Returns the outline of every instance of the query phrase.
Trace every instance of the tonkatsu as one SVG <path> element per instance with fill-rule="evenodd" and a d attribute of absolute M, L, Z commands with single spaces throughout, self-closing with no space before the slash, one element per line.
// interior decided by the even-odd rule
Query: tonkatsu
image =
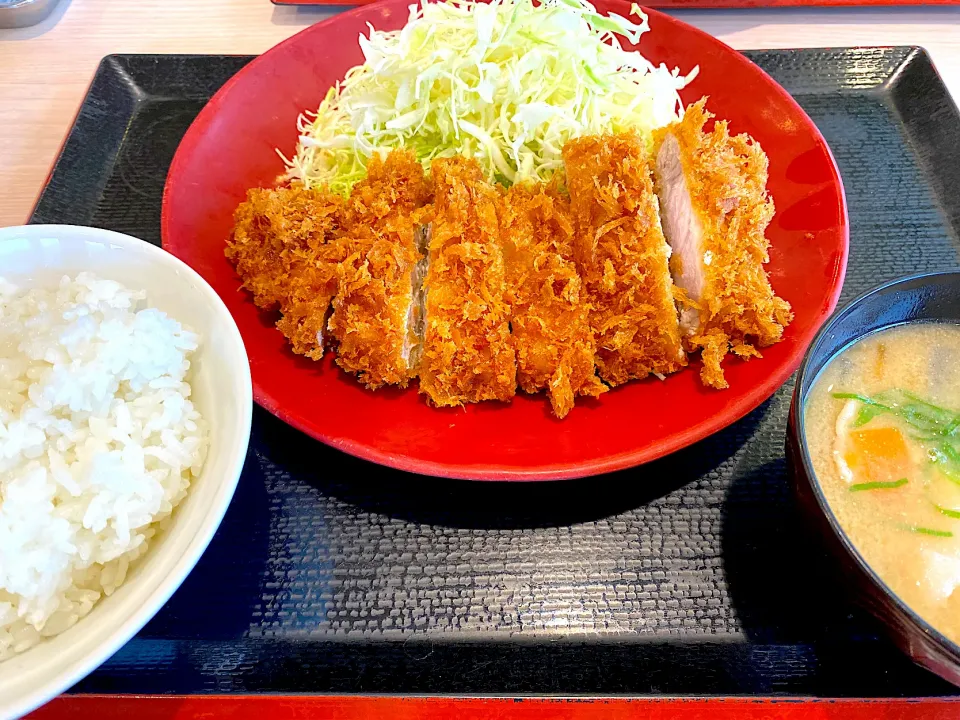
<path fill-rule="evenodd" d="M 519 385 L 527 394 L 546 389 L 556 416 L 563 419 L 572 408 L 576 396 L 598 396 L 608 389 L 596 375 L 594 361 L 596 342 L 590 323 L 590 304 L 573 257 L 574 229 L 568 197 L 558 191 L 556 182 L 550 186 L 527 184 L 513 185 L 505 195 L 501 236 L 506 273 L 506 297 L 511 309 L 511 328 L 516 351 Z"/>
<path fill-rule="evenodd" d="M 427 173 L 413 151 L 400 149 L 370 157 L 364 176 L 346 196 L 300 186 L 251 191 L 235 213 L 236 226 L 225 251 L 259 308 L 280 309 L 279 329 L 289 338 L 294 351 L 319 360 L 326 347 L 335 350 L 337 364 L 370 389 L 419 381 L 419 389 L 434 406 L 457 406 L 489 400 L 511 401 L 518 388 L 527 393 L 547 392 L 555 416 L 565 418 L 580 396 L 596 397 L 629 380 L 668 376 L 700 355 L 702 383 L 715 389 L 728 386 L 721 364 L 729 353 L 747 360 L 780 339 L 792 316 L 789 304 L 775 295 L 765 269 L 769 245 L 765 232 L 775 209 L 767 191 L 767 157 L 748 135 L 731 136 L 721 120 L 705 131 L 710 116 L 703 101 L 689 107 L 682 119 L 645 139 L 631 132 L 577 137 L 562 145 L 563 166 L 548 183 L 519 182 L 508 188 L 489 182 L 476 159 L 458 156 L 435 159 Z"/>
<path fill-rule="evenodd" d="M 332 340 L 337 346 L 337 364 L 346 371 L 357 374 L 360 381 L 373 390 L 387 383 L 405 386 L 416 374 L 420 338 L 418 334 L 419 304 L 425 258 L 421 240 L 424 226 L 430 220 L 432 189 L 412 151 L 394 150 L 383 161 L 378 155 L 372 158 L 365 178 L 354 186 L 343 210 L 344 258 L 338 265 L 336 294 L 328 327 Z"/>
<path fill-rule="evenodd" d="M 293 351 L 313 359 L 322 358 L 326 337 L 326 326 L 336 286 L 337 265 L 342 258 L 342 250 L 337 241 L 341 233 L 343 199 L 339 195 L 320 189 L 307 190 L 297 186 L 275 189 L 252 189 L 235 211 L 235 224 L 225 252 L 258 307 L 268 310 L 279 309 L 282 315 L 276 325 L 290 341 Z"/>
<path fill-rule="evenodd" d="M 688 362 L 681 344 L 673 287 L 668 262 L 670 252 L 661 227 L 657 197 L 653 190 L 650 164 L 644 143 L 638 136 L 626 133 L 621 135 L 587 136 L 568 141 L 563 150 L 567 182 L 576 229 L 575 255 L 591 308 L 590 320 L 596 339 L 595 361 L 600 377 L 612 387 L 653 374 L 663 376 L 681 369 Z"/>
<path fill-rule="evenodd" d="M 766 190 L 769 160 L 758 144 L 746 135 L 730 136 L 726 121 L 717 121 L 710 133 L 703 130 L 710 117 L 703 100 L 688 107 L 681 121 L 657 133 L 656 185 L 661 202 L 664 231 L 673 251 L 670 265 L 680 305 L 680 325 L 687 352 L 700 352 L 703 363 L 701 375 L 704 384 L 720 389 L 728 386 L 720 363 L 731 352 L 742 358 L 760 357 L 758 349 L 778 342 L 792 315 L 789 303 L 775 295 L 764 267 L 768 259 L 769 243 L 764 233 L 774 214 L 774 204 Z"/>
<path fill-rule="evenodd" d="M 484 180 L 479 164 L 473 159 L 455 157 L 434 160 L 432 167 L 435 196 L 434 214 L 429 243 L 429 264 L 425 284 L 425 328 L 419 372 L 420 388 L 436 406 L 454 406 L 486 400 L 509 400 L 516 392 L 517 370 L 513 340 L 510 333 L 510 310 L 504 298 L 505 281 L 503 257 L 499 242 L 501 197 L 498 190 Z"/>

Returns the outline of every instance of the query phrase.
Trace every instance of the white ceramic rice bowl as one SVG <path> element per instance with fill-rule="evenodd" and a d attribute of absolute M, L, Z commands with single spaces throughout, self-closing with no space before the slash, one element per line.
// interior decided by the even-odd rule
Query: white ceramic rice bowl
<path fill-rule="evenodd" d="M 200 334 L 200 347 L 192 359 L 190 381 L 195 405 L 209 424 L 209 450 L 202 472 L 174 512 L 169 529 L 151 539 L 147 553 L 131 569 L 124 584 L 112 595 L 101 599 L 90 613 L 68 630 L 0 663 L 0 719 L 16 718 L 63 692 L 107 660 L 153 617 L 185 579 L 213 537 L 233 496 L 247 451 L 251 426 L 252 390 L 248 360 L 239 331 L 222 301 L 201 277 L 177 258 L 140 239 L 100 229 L 72 226 L 38 225 L 0 229 L 0 275 L 20 285 L 26 278 L 52 287 L 64 276 L 86 271 L 147 292 L 149 305 L 164 311 Z"/>

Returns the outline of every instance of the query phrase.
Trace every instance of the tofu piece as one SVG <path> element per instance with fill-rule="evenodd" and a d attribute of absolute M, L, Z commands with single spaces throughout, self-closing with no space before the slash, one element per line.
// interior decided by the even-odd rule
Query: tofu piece
<path fill-rule="evenodd" d="M 680 341 L 678 320 L 668 262 L 670 251 L 661 228 L 658 201 L 654 191 L 646 148 L 640 138 L 631 134 L 580 137 L 569 141 L 563 148 L 567 182 L 576 228 L 575 258 L 592 307 L 590 317 L 597 344 L 595 361 L 600 377 L 612 386 L 653 374 L 662 376 L 679 370 L 688 363 Z"/>
<path fill-rule="evenodd" d="M 504 265 L 499 240 L 500 195 L 496 189 L 485 181 L 478 162 L 462 157 L 436 159 L 431 166 L 435 188 L 435 211 L 429 247 L 429 267 L 426 278 L 425 331 L 419 374 L 421 391 L 437 406 L 455 406 L 487 400 L 509 400 L 515 394 L 517 371 L 513 341 L 509 328 L 510 310 L 504 299 Z"/>
<path fill-rule="evenodd" d="M 767 193 L 768 159 L 760 146 L 747 135 L 729 136 L 727 122 L 718 120 L 709 134 L 702 129 L 710 117 L 704 99 L 686 109 L 683 120 L 657 133 L 656 186 L 661 202 L 665 235 L 672 248 L 671 269 L 678 293 L 685 348 L 690 352 L 700 351 L 703 362 L 701 381 L 714 388 L 728 387 L 721 364 L 730 352 L 744 359 L 761 356 L 758 349 L 778 342 L 793 316 L 789 304 L 775 295 L 764 267 L 768 260 L 769 243 L 764 233 L 774 214 L 774 203 Z"/>
<path fill-rule="evenodd" d="M 299 186 L 274 189 L 251 189 L 245 202 L 239 205 L 234 214 L 235 225 L 225 251 L 226 256 L 235 267 L 244 287 L 251 293 L 257 306 L 268 310 L 279 309 L 283 315 L 276 325 L 289 340 L 295 352 L 314 359 L 322 357 L 326 340 L 325 331 L 331 301 L 336 291 L 336 268 L 341 252 L 338 242 L 342 229 L 343 199 L 338 195 L 322 190 L 306 190 Z"/>
<path fill-rule="evenodd" d="M 596 375 L 594 363 L 596 344 L 589 317 L 589 302 L 573 258 L 574 231 L 569 200 L 553 188 L 540 185 L 514 185 L 505 195 L 501 237 L 506 276 L 507 300 L 511 308 L 511 327 L 516 351 L 518 383 L 526 393 L 547 390 L 555 416 L 562 419 L 573 407 L 576 396 L 597 396 L 608 390 Z"/>
<path fill-rule="evenodd" d="M 405 386 L 416 373 L 417 348 L 420 342 L 416 327 L 417 306 L 425 259 L 420 247 L 423 222 L 433 209 L 427 206 L 433 193 L 413 152 L 394 149 L 383 161 L 378 155 L 371 158 L 365 178 L 354 186 L 344 211 L 344 257 L 337 269 L 337 292 L 328 326 L 330 335 L 337 344 L 337 364 L 347 372 L 354 373 L 367 388 L 376 389 L 386 384 Z"/>

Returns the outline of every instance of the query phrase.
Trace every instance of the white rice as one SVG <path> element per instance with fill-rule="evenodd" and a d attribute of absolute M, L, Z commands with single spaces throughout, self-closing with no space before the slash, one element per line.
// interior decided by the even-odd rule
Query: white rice
<path fill-rule="evenodd" d="M 186 494 L 191 481 L 199 472 L 206 454 L 207 434 L 203 421 L 190 400 L 189 357 L 198 347 L 198 337 L 161 311 L 145 307 L 146 295 L 85 272 L 72 279 L 64 276 L 58 287 L 21 289 L 0 278 L 0 660 L 31 647 L 43 637 L 58 634 L 87 614 L 102 596 L 111 594 L 123 583 L 131 564 L 146 552 L 147 542 Z"/>

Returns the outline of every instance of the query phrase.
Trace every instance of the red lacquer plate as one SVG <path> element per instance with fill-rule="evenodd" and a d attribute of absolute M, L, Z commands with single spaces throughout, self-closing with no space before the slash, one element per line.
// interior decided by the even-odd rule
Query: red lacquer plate
<path fill-rule="evenodd" d="M 293 355 L 268 316 L 256 309 L 224 256 L 224 244 L 232 226 L 232 213 L 250 186 L 271 185 L 283 168 L 274 148 L 292 153 L 297 140 L 296 119 L 301 110 L 315 108 L 329 87 L 363 59 L 356 39 L 371 25 L 385 30 L 402 28 L 408 14 L 408 0 L 387 0 L 350 11 L 308 28 L 254 60 L 223 86 L 190 126 L 174 158 L 165 189 L 162 213 L 163 246 L 197 270 L 225 300 L 243 335 L 250 360 L 256 401 L 285 422 L 340 450 L 385 465 L 424 474 L 483 480 L 543 480 L 587 476 L 639 465 L 689 445 L 725 427 L 757 407 L 791 376 L 818 327 L 835 307 L 844 275 L 849 238 L 842 183 L 829 149 L 813 123 L 783 89 L 745 57 L 701 31 L 655 11 L 649 11 L 651 31 L 641 39 L 641 49 L 650 60 L 686 71 L 699 64 L 700 74 L 682 94 L 687 103 L 709 94 L 708 108 L 730 122 L 732 132 L 748 132 L 762 144 L 770 158 L 770 190 L 778 207 L 768 233 L 771 243 L 769 271 L 774 289 L 791 303 L 797 316 L 780 343 L 764 351 L 764 359 L 727 362 L 728 391 L 707 390 L 698 383 L 698 364 L 663 381 L 654 379 L 626 384 L 593 401 L 580 401 L 564 421 L 554 419 L 545 395 L 518 395 L 511 404 L 485 403 L 457 409 L 432 409 L 414 389 L 368 391 L 334 365 L 331 355 L 316 363 Z M 605 13 L 615 4 L 602 0 L 596 6 Z"/>

